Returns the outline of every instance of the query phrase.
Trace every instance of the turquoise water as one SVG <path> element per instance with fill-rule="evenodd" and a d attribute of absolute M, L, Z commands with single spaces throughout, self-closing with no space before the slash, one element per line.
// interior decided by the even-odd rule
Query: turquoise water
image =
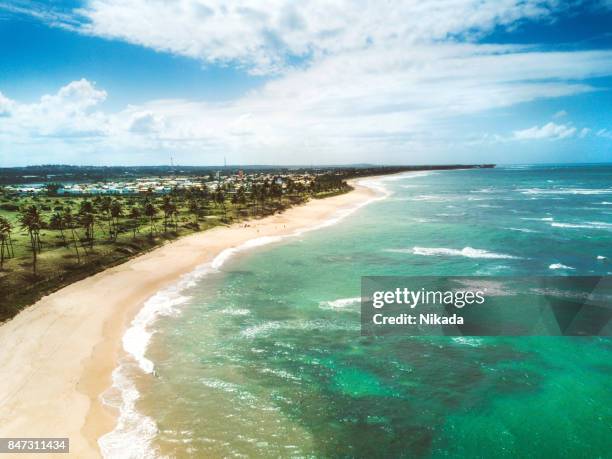
<path fill-rule="evenodd" d="M 181 289 L 178 304 L 155 322 L 153 336 L 146 355 L 155 364 L 155 375 L 136 375 L 136 385 L 142 394 L 135 408 L 158 428 L 148 447 L 174 457 L 610 457 L 612 449 L 612 340 L 603 338 L 535 337 L 522 338 L 360 337 L 359 328 L 360 275 L 612 275 L 612 166 L 523 167 L 423 173 L 379 181 L 391 196 L 363 207 L 337 224 L 242 253 Z"/>

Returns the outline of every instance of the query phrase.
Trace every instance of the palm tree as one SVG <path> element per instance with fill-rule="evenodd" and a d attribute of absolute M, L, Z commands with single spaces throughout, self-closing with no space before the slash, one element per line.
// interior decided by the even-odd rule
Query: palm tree
<path fill-rule="evenodd" d="M 272 182 L 272 183 L 270 187 L 270 192 L 271 196 L 278 198 L 280 204 L 282 204 L 282 185 L 278 183 L 276 179 Z"/>
<path fill-rule="evenodd" d="M 60 232 L 61 237 L 64 244 L 66 243 L 64 232 L 63 232 L 65 227 L 64 214 L 59 212 L 55 212 L 51 217 L 49 223 L 51 228 L 59 230 Z"/>
<path fill-rule="evenodd" d="M 269 195 L 269 189 L 270 185 L 267 179 L 261 184 L 260 184 L 254 188 L 255 193 L 255 197 L 260 203 L 262 213 L 264 212 L 265 204 L 267 199 Z"/>
<path fill-rule="evenodd" d="M 169 196 L 165 195 L 163 199 L 162 209 L 164 214 L 164 231 L 166 234 L 168 227 L 168 223 L 171 222 L 176 207 Z"/>
<path fill-rule="evenodd" d="M 295 183 L 292 178 L 288 177 L 287 179 L 286 177 L 286 193 L 289 198 L 291 197 L 291 196 L 295 191 Z"/>
<path fill-rule="evenodd" d="M 132 207 L 130 211 L 130 213 L 129 217 L 131 221 L 130 223 L 133 233 L 133 239 L 136 239 L 136 233 L 139 232 L 141 214 L 140 209 L 137 208 L 139 207 Z"/>
<path fill-rule="evenodd" d="M 227 219 L 226 209 L 225 202 L 225 194 L 222 188 L 220 186 L 216 191 L 214 197 L 215 202 L 220 206 L 223 212 L 223 221 L 225 222 Z"/>
<path fill-rule="evenodd" d="M 104 215 L 107 223 L 108 228 L 109 238 L 111 241 L 113 238 L 113 229 L 111 211 L 112 201 L 109 196 L 104 196 L 99 200 L 99 204 L 98 206 L 100 210 Z"/>
<path fill-rule="evenodd" d="M 10 258 L 12 251 L 12 242 L 10 236 L 12 230 L 12 226 L 8 219 L 4 217 L 0 217 L 0 269 L 2 269 L 5 258 Z"/>
<path fill-rule="evenodd" d="M 122 203 L 118 200 L 113 200 L 110 206 L 110 212 L 113 229 L 113 240 L 116 240 L 118 235 L 118 220 L 122 215 L 123 211 L 123 207 Z"/>
<path fill-rule="evenodd" d="M 198 225 L 198 219 L 200 212 L 200 207 L 198 203 L 195 199 L 193 199 L 189 201 L 189 213 L 193 214 L 194 216 L 194 224 L 197 229 Z"/>
<path fill-rule="evenodd" d="M 171 209 L 171 217 L 174 227 L 175 232 L 179 231 L 178 230 L 178 222 L 179 210 L 177 204 L 173 203 L 172 202 Z"/>
<path fill-rule="evenodd" d="M 86 200 L 81 202 L 79 210 L 79 223 L 85 231 L 85 240 L 88 241 L 90 249 L 93 248 L 94 238 L 94 223 L 95 225 L 94 206 L 90 201 Z"/>
<path fill-rule="evenodd" d="M 144 215 L 148 217 L 149 217 L 150 225 L 150 237 L 153 238 L 154 224 L 154 219 L 157 212 L 157 210 L 153 203 L 148 199 L 146 199 L 143 206 Z"/>
<path fill-rule="evenodd" d="M 73 242 L 77 258 L 77 263 L 81 264 L 80 263 L 80 256 L 78 248 L 77 240 L 75 232 L 75 220 L 70 207 L 64 209 L 63 219 L 65 227 L 70 229 Z"/>
<path fill-rule="evenodd" d="M 94 237 L 94 230 L 95 218 L 93 213 L 84 212 L 79 214 L 79 222 L 81 226 L 85 231 L 85 239 L 88 243 L 90 249 L 93 249 Z"/>
<path fill-rule="evenodd" d="M 201 184 L 200 193 L 200 197 L 203 201 L 207 201 L 209 197 L 209 191 L 208 187 L 205 182 L 202 182 Z"/>
<path fill-rule="evenodd" d="M 32 252 L 32 260 L 33 272 L 36 273 L 37 265 L 37 254 L 41 252 L 40 230 L 42 227 L 43 222 L 39 210 L 34 204 L 21 211 L 20 219 L 20 223 L 23 229 L 27 231 L 30 237 L 31 248 Z"/>

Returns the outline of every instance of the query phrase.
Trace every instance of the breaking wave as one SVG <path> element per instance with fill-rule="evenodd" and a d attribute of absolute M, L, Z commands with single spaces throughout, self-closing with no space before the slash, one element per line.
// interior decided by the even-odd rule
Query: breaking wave
<path fill-rule="evenodd" d="M 420 247 L 416 246 L 411 249 L 387 249 L 388 252 L 409 253 L 424 256 L 461 256 L 469 258 L 492 259 L 517 259 L 521 258 L 512 255 L 492 252 L 486 250 L 471 248 L 473 247 L 465 247 L 461 250 L 449 248 L 438 248 Z"/>

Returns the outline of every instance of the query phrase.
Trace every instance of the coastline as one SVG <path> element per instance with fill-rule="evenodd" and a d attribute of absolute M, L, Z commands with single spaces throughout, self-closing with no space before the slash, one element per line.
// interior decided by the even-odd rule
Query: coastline
<path fill-rule="evenodd" d="M 358 183 L 366 177 L 350 180 L 354 190 L 345 194 L 308 202 L 275 215 L 192 234 L 70 285 L 43 298 L 0 327 L 0 364 L 8 376 L 0 382 L 0 437 L 70 437 L 70 453 L 80 457 L 100 457 L 97 439 L 114 428 L 117 415 L 101 402 L 100 395 L 112 385 L 112 372 L 123 354 L 122 339 L 130 323 L 147 299 L 204 263 L 210 263 L 222 253 L 233 253 L 234 249 L 254 239 L 289 236 L 297 232 L 327 226 L 343 216 L 338 212 L 349 212 L 375 198 L 379 193 L 372 188 Z"/>

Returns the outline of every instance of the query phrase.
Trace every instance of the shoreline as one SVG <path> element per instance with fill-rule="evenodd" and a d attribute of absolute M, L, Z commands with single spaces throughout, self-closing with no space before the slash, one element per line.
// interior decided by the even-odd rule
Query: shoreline
<path fill-rule="evenodd" d="M 202 264 L 210 263 L 223 252 L 234 253 L 242 245 L 252 240 L 265 237 L 276 238 L 328 226 L 344 216 L 340 212 L 350 213 L 380 195 L 379 191 L 358 183 L 375 177 L 360 177 L 349 182 L 355 189 L 342 195 L 316 200 L 258 220 L 247 220 L 225 227 L 219 227 L 186 236 L 63 288 L 43 298 L 0 326 L 0 364 L 8 376 L 0 384 L 0 437 L 70 437 L 70 453 L 82 457 L 101 457 L 97 439 L 114 429 L 118 415 L 102 403 L 101 395 L 112 386 L 112 374 L 123 354 L 122 339 L 132 320 L 150 297 Z"/>

